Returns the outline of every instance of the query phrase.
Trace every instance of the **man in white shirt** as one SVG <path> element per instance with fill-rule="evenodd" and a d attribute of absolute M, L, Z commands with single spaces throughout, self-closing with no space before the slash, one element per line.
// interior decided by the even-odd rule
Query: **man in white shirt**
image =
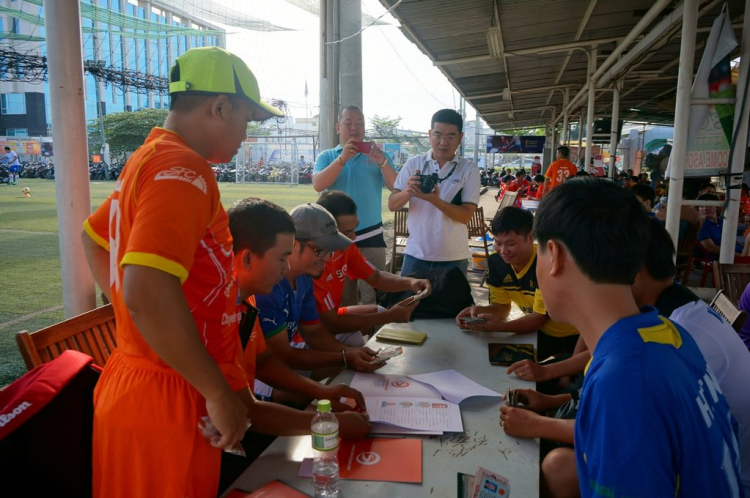
<path fill-rule="evenodd" d="M 471 253 L 468 244 L 468 230 L 466 225 L 473 215 L 479 200 L 481 184 L 479 170 L 471 161 L 459 157 L 456 152 L 462 140 L 463 119 L 455 110 L 443 109 L 433 114 L 429 136 L 431 151 L 409 159 L 399 173 L 388 201 L 389 210 L 395 211 L 409 205 L 408 225 L 410 236 L 407 243 L 401 274 L 407 276 L 416 271 L 441 268 L 446 269 L 457 266 L 466 274 Z M 434 187 L 430 187 L 433 179 Z"/>
<path fill-rule="evenodd" d="M 7 146 L 3 149 L 5 150 L 4 159 L 7 163 L 9 167 L 8 171 L 10 175 L 10 184 L 15 185 L 17 184 L 19 177 L 20 167 L 20 163 L 18 159 L 17 153 Z"/>

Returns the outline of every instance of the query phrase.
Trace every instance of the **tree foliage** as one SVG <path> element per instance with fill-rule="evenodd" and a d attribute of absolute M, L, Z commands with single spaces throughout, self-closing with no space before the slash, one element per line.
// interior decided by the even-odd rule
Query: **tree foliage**
<path fill-rule="evenodd" d="M 121 156 L 128 152 L 132 152 L 142 145 L 153 127 L 163 125 L 168 113 L 167 109 L 143 109 L 133 112 L 121 112 L 108 114 L 103 117 L 105 139 L 110 146 L 110 153 L 113 158 Z M 92 151 L 98 152 L 101 146 L 98 120 L 92 120 L 89 124 L 89 144 Z"/>
<path fill-rule="evenodd" d="M 531 128 L 526 128 L 496 129 L 495 132 L 500 135 L 521 136 L 546 136 L 546 131 L 544 127 L 533 127 Z"/>
<path fill-rule="evenodd" d="M 381 117 L 376 114 L 371 120 L 372 125 L 379 137 L 396 137 L 398 128 L 402 119 L 400 116 L 393 118 L 389 116 Z"/>

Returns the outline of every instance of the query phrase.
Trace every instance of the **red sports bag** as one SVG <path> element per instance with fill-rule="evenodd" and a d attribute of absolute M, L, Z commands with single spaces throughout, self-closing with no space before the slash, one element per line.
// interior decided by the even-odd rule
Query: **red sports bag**
<path fill-rule="evenodd" d="M 93 414 L 93 391 L 101 370 L 92 363 L 92 357 L 69 349 L 56 359 L 32 370 L 0 392 L 0 494 L 10 497 L 23 496 L 38 496 L 85 497 L 91 496 L 91 457 Z"/>

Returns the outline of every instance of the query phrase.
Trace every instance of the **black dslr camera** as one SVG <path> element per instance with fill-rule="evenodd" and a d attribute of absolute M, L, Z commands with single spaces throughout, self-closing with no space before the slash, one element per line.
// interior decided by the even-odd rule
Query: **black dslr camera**
<path fill-rule="evenodd" d="M 439 177 L 437 173 L 433 173 L 429 175 L 419 175 L 420 185 L 420 189 L 424 194 L 428 194 L 432 192 L 439 181 Z"/>

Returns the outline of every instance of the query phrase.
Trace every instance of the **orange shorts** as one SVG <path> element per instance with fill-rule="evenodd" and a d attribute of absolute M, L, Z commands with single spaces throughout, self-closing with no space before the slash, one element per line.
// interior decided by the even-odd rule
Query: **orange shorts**
<path fill-rule="evenodd" d="M 100 377 L 94 396 L 93 469 L 93 497 L 170 497 L 193 497 L 200 498 L 216 496 L 218 490 L 221 454 L 219 449 L 213 448 L 197 429 L 198 420 L 206 414 L 205 400 L 183 377 L 173 370 L 163 368 L 143 358 L 128 356 L 115 349 Z"/>

